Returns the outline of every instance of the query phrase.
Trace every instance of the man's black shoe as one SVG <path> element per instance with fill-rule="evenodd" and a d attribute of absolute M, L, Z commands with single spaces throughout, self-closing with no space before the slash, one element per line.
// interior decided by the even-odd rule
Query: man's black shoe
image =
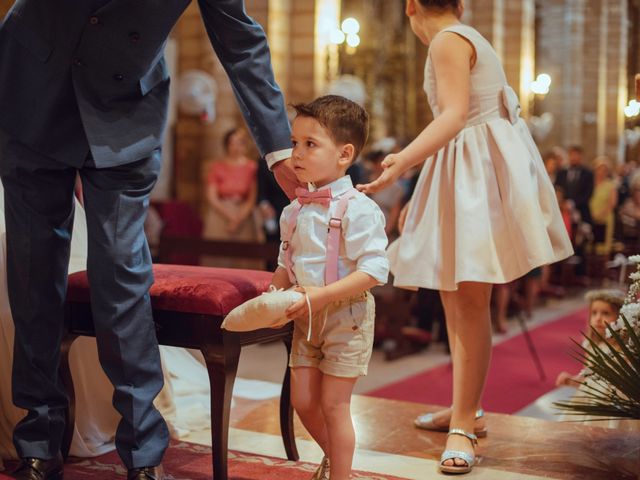
<path fill-rule="evenodd" d="M 148 467 L 136 468 L 128 470 L 127 480 L 166 480 L 166 479 L 162 465 L 158 465 L 160 466 Z"/>
<path fill-rule="evenodd" d="M 13 478 L 17 480 L 63 480 L 63 461 L 62 457 L 59 453 L 55 458 L 49 460 L 45 460 L 29 457 L 21 459 L 17 467 L 12 473 Z"/>

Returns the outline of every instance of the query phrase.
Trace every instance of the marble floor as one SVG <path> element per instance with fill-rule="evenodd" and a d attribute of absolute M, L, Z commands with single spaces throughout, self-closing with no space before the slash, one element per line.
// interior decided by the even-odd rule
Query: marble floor
<path fill-rule="evenodd" d="M 562 423 L 519 416 L 488 413 L 489 437 L 481 439 L 477 452 L 479 460 L 474 472 L 464 477 L 495 480 L 520 479 L 584 479 L 623 480 L 640 479 L 640 423 L 632 432 L 566 422 Z M 445 434 L 418 430 L 413 425 L 413 420 L 420 412 L 433 411 L 436 407 L 356 395 L 353 400 L 352 408 L 358 442 L 354 465 L 355 469 L 419 480 L 444 477 L 438 471 L 438 459 L 444 445 Z M 286 360 L 282 344 L 260 345 L 243 349 L 237 381 L 234 390 L 229 446 L 234 450 L 285 458 L 285 453 L 279 433 L 278 399 L 282 374 Z M 370 375 L 358 382 L 355 393 L 363 393 L 449 361 L 449 357 L 441 345 L 432 345 L 428 350 L 391 362 L 386 362 L 381 352 L 375 352 L 370 365 Z M 529 324 L 529 329 L 585 306 L 581 294 L 561 301 L 551 301 L 536 310 Z M 301 460 L 319 463 L 322 453 L 296 418 L 296 437 Z M 182 438 L 187 441 L 211 445 L 210 431 L 201 423 L 188 428 Z M 508 334 L 494 336 L 494 345 L 520 333 L 517 323 L 511 322 Z"/>
<path fill-rule="evenodd" d="M 480 460 L 468 478 L 500 480 L 505 479 L 577 479 L 628 480 L 640 478 L 640 427 L 634 431 L 624 431 L 571 423 L 551 422 L 523 417 L 488 413 L 489 436 L 481 440 L 477 452 Z M 445 434 L 414 429 L 412 422 L 415 416 L 422 412 L 436 410 L 431 406 L 355 395 L 353 402 L 354 421 L 358 442 L 354 465 L 355 469 L 419 480 L 445 477 L 437 470 L 437 462 L 445 440 Z M 230 449 L 284 458 L 284 450 L 279 435 L 278 398 L 255 400 L 236 398 L 232 414 L 230 440 Z M 298 446 L 302 460 L 318 462 L 323 455 L 296 418 L 295 426 Z M 189 436 L 186 440 L 210 445 L 209 430 L 203 430 Z"/>

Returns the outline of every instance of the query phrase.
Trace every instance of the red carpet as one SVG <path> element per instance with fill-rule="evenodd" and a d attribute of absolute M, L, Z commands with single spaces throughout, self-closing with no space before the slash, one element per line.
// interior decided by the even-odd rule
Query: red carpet
<path fill-rule="evenodd" d="M 555 388 L 554 382 L 559 372 L 565 370 L 576 374 L 580 370 L 580 366 L 569 354 L 573 345 L 570 338 L 581 341 L 582 337 L 580 332 L 585 330 L 587 315 L 587 309 L 581 309 L 573 313 L 547 323 L 530 332 L 547 377 L 545 381 L 541 381 L 522 334 L 493 347 L 490 371 L 482 402 L 483 407 L 488 411 L 511 414 L 525 407 L 542 395 Z M 450 405 L 452 401 L 452 367 L 449 363 L 367 393 L 371 396 L 438 405 Z"/>
<path fill-rule="evenodd" d="M 316 469 L 317 465 L 309 463 L 295 462 L 270 457 L 260 456 L 237 452 L 229 452 L 229 480 L 308 480 Z M 171 480 L 210 480 L 212 476 L 211 448 L 184 442 L 171 443 L 170 448 L 166 451 L 163 463 L 166 472 Z M 95 458 L 73 459 L 65 466 L 64 480 L 85 480 L 89 478 L 101 480 L 121 480 L 126 477 L 126 470 L 122 465 L 115 451 Z M 402 478 L 362 472 L 353 472 L 351 479 L 364 480 L 402 480 Z M 0 472 L 0 480 L 8 480 L 12 478 Z M 13 465 L 9 464 L 6 471 L 11 471 Z"/>

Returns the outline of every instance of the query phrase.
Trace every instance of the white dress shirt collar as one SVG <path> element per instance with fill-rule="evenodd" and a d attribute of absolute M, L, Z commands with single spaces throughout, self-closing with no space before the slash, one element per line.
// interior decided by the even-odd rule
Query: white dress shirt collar
<path fill-rule="evenodd" d="M 308 191 L 314 191 L 327 189 L 331 189 L 332 197 L 336 197 L 340 196 L 348 191 L 353 188 L 353 184 L 350 175 L 345 175 L 322 187 L 318 188 L 312 183 L 308 183 Z"/>

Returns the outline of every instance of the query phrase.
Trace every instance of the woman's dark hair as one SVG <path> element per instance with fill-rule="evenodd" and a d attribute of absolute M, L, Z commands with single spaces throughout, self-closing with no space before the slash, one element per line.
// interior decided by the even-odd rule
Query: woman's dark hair
<path fill-rule="evenodd" d="M 228 152 L 229 146 L 230 141 L 233 135 L 240 131 L 240 128 L 236 127 L 235 127 L 225 133 L 223 140 L 224 149 Z"/>
<path fill-rule="evenodd" d="M 455 9 L 459 7 L 460 0 L 418 0 L 421 5 L 426 8 L 449 9 Z"/>

